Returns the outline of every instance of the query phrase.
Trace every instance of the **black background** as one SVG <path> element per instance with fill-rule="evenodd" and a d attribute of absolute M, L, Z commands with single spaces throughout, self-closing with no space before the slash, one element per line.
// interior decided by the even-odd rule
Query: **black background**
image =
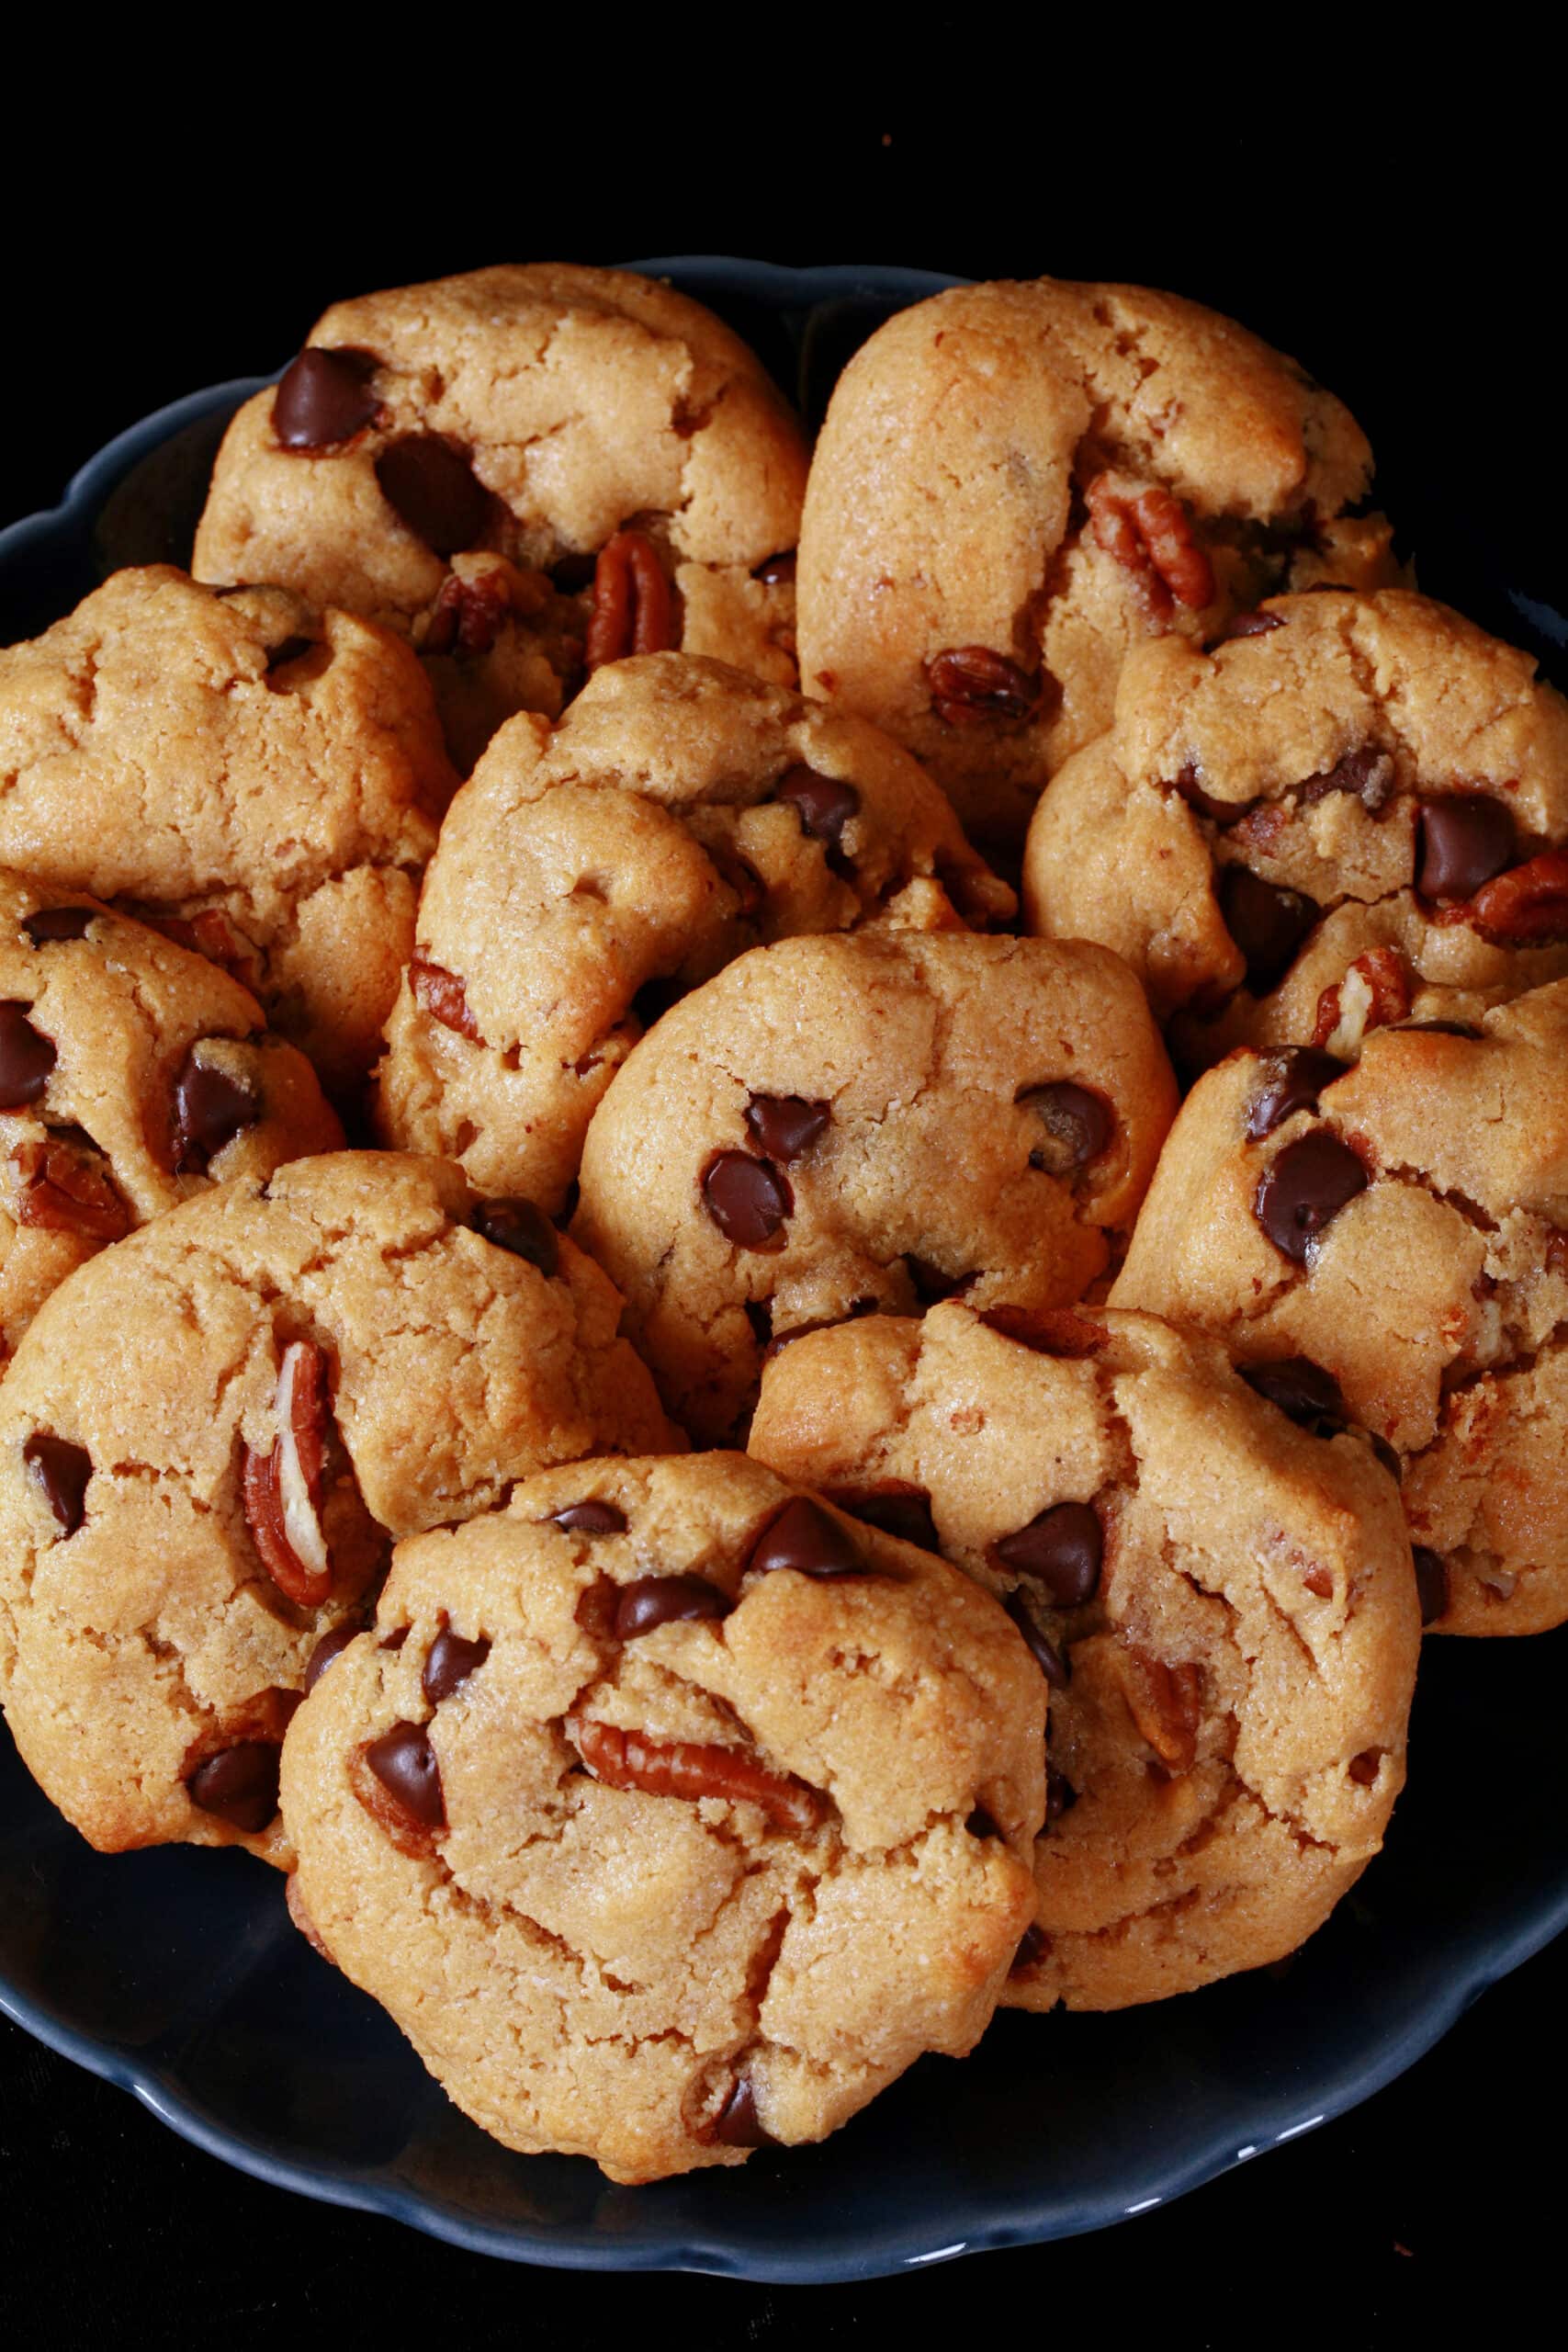
<path fill-rule="evenodd" d="M 1568 603 L 1561 409 L 1559 127 L 1528 56 L 1495 88 L 1467 57 L 1445 94 L 1370 85 L 1362 55 L 1319 50 L 1321 30 L 1298 18 L 1288 69 L 1252 49 L 1265 20 L 1229 16 L 1209 28 L 1246 44 L 1255 74 L 1224 97 L 1103 27 L 1094 62 L 1020 53 L 990 20 L 934 19 L 923 32 L 920 104 L 905 104 L 883 72 L 851 87 L 837 52 L 788 89 L 779 62 L 718 35 L 715 97 L 693 94 L 694 22 L 611 91 L 579 61 L 568 84 L 524 43 L 509 57 L 461 22 L 409 41 L 391 95 L 355 65 L 333 83 L 287 26 L 263 20 L 248 58 L 194 93 L 150 95 L 168 61 L 139 52 L 123 81 L 92 51 L 93 107 L 61 112 L 59 78 L 10 81 L 0 408 L 0 524 L 54 500 L 76 465 L 144 412 L 202 384 L 280 365 L 333 296 L 504 259 L 729 252 L 785 262 L 901 262 L 978 276 L 1052 273 L 1162 283 L 1228 311 L 1294 354 L 1354 407 L 1380 455 L 1379 492 L 1431 586 L 1506 628 L 1492 583 Z M 1106 2236 L 968 2260 L 913 2278 L 820 2290 L 513 2269 L 262 2187 L 186 2147 L 128 2098 L 0 2027 L 0 2319 L 62 2344 L 119 2340 L 138 2327 L 163 2344 L 279 2345 L 326 2324 L 370 2339 L 643 2346 L 675 2328 L 722 2346 L 985 2329 L 1010 2340 L 1103 2336 L 1154 2346 L 1304 2340 L 1386 2346 L 1424 2326 L 1455 2327 L 1472 2295 L 1505 2313 L 1540 2287 L 1556 2307 L 1568 1951 L 1554 1949 L 1495 1990 L 1411 2073 L 1351 2116 Z M 1469 1758 L 1506 1800 L 1506 1758 Z"/>

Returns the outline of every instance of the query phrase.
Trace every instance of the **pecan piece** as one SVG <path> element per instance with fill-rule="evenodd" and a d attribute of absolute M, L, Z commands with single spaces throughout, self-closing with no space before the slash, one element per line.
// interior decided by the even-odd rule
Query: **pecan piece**
<path fill-rule="evenodd" d="M 610 1787 L 694 1801 L 709 1797 L 758 1805 L 775 1826 L 805 1836 L 819 1825 L 825 1812 L 821 1794 L 800 1781 L 770 1773 L 749 1755 L 716 1745 L 657 1741 L 605 1723 L 591 1720 L 577 1726 L 577 1749 L 594 1777 Z"/>
<path fill-rule="evenodd" d="M 1341 982 L 1324 989 L 1318 999 L 1312 1046 L 1342 1057 L 1354 1054 L 1368 1031 L 1399 1023 L 1408 1015 L 1412 1001 L 1409 977 L 1398 951 L 1387 945 L 1367 951 L 1351 964 Z"/>
<path fill-rule="evenodd" d="M 12 1156 L 22 1184 L 14 1213 L 17 1222 L 53 1230 L 80 1232 L 107 1242 L 119 1239 L 129 1230 L 130 1215 L 96 1157 L 89 1157 L 53 1135 L 47 1139 L 24 1141 Z"/>
<path fill-rule="evenodd" d="M 326 1357 L 313 1341 L 295 1341 L 284 1351 L 274 1403 L 279 1435 L 265 1455 L 246 1447 L 242 1468 L 242 1492 L 245 1518 L 257 1552 L 270 1577 L 288 1599 L 307 1609 L 320 1606 L 330 1595 L 333 1570 L 321 1520 L 328 1409 Z"/>
<path fill-rule="evenodd" d="M 497 567 L 467 578 L 453 571 L 443 582 L 429 617 L 421 650 L 429 655 L 458 653 L 476 656 L 491 652 L 512 609 L 510 587 L 505 572 Z"/>
<path fill-rule="evenodd" d="M 1497 944 L 1509 947 L 1541 946 L 1568 941 L 1568 850 L 1546 852 L 1487 882 L 1473 897 L 1467 913 L 1474 926 Z"/>
<path fill-rule="evenodd" d="M 1195 1760 L 1197 1733 L 1201 1717 L 1203 1683 L 1202 1668 L 1193 1661 L 1171 1667 L 1134 1647 L 1122 1652 L 1120 1679 L 1126 1702 L 1140 1735 L 1172 1775 L 1190 1771 Z"/>
<path fill-rule="evenodd" d="M 1134 477 L 1104 471 L 1089 482 L 1084 495 L 1096 544 L 1138 579 L 1153 616 L 1168 620 L 1177 604 L 1197 611 L 1214 600 L 1215 582 L 1209 559 L 1196 542 L 1190 518 L 1182 504 L 1163 486 L 1140 484 Z"/>
<path fill-rule="evenodd" d="M 983 645 L 947 649 L 924 662 L 925 676 L 937 716 L 947 725 L 968 725 L 985 721 L 1021 724 L 1035 716 L 1043 699 L 1044 675 L 1032 676 L 1011 660 Z"/>
<path fill-rule="evenodd" d="M 207 958 L 254 993 L 261 977 L 259 966 L 248 942 L 220 909 L 206 909 L 186 919 L 166 914 L 155 907 L 126 900 L 126 910 L 155 929 L 174 943 Z"/>
<path fill-rule="evenodd" d="M 677 642 L 673 598 L 655 547 L 645 533 L 628 529 L 616 532 L 601 551 L 594 571 L 592 611 L 586 632 L 584 658 L 588 671 L 627 656 L 673 649 Z"/>
<path fill-rule="evenodd" d="M 474 1042 L 483 1043 L 479 1027 L 467 1002 L 465 983 L 461 977 L 416 952 L 407 967 L 412 993 L 423 1010 L 440 1023 Z"/>

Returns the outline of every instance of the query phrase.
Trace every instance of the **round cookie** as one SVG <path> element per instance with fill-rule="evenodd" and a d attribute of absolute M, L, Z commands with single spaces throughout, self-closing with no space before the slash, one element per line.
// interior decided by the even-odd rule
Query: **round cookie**
<path fill-rule="evenodd" d="M 818 1482 L 839 1507 L 942 1552 L 998 1594 L 1029 1640 L 1050 1687 L 1047 1823 L 1036 1849 L 1037 1908 L 1002 1998 L 1012 2007 L 1107 2009 L 1166 1996 L 1282 1957 L 1315 1930 L 1379 1848 L 1404 1774 L 1406 1726 L 1420 1642 L 1416 1587 L 1393 1484 L 1366 1444 L 1279 1384 L 1254 1394 L 1211 1340 L 1182 1336 L 1149 1316 L 1093 1310 L 1033 1316 L 945 1304 L 917 1323 L 887 1317 L 802 1337 L 767 1367 L 750 1450 L 785 1476 Z"/>
<path fill-rule="evenodd" d="M 0 868 L 0 1364 L 10 1355 L 44 1299 L 72 1270 L 112 1241 L 209 1185 L 238 1176 L 266 1177 L 286 1160 L 336 1148 L 343 1133 L 305 1057 L 267 1031 L 256 999 L 212 963 L 79 892 L 65 895 Z"/>
<path fill-rule="evenodd" d="M 1458 1020 L 1568 972 L 1568 702 L 1536 677 L 1533 661 L 1429 599 L 1393 591 L 1274 598 L 1234 626 L 1243 631 L 1207 648 L 1172 638 L 1136 649 L 1122 672 L 1113 729 L 1063 767 L 1034 816 L 1024 863 L 1031 928 L 1103 941 L 1133 964 L 1183 1060 L 1203 1066 L 1238 1044 L 1329 1044 L 1351 1053 L 1365 1029 L 1408 1017 Z"/>
<path fill-rule="evenodd" d="M 456 779 L 446 762 L 428 684 L 407 648 L 345 611 L 316 616 L 287 592 L 263 588 L 222 596 L 165 566 L 118 571 L 39 639 L 0 652 L 0 859 L 60 891 L 87 890 L 158 923 L 228 968 L 261 1000 L 275 1028 L 309 1052 L 328 1085 L 345 1084 L 369 1066 L 412 945 L 419 876 Z"/>
<path fill-rule="evenodd" d="M 1021 1641 L 994 1603 L 937 1561 L 845 1520 L 739 1454 L 588 1464 L 528 1481 L 503 1512 L 400 1545 L 376 1624 L 324 1672 L 291 1724 L 283 1759 L 283 1809 L 299 1857 L 290 1908 L 327 1955 L 385 2005 L 459 2107 L 513 2149 L 586 2154 L 622 2182 L 742 2162 L 753 2145 L 821 2140 L 928 2049 L 964 2054 L 987 2025 L 1032 1905 L 1029 1850 L 1043 1810 L 1043 1687 Z"/>
<path fill-rule="evenodd" d="M 476 1202 L 459 1171 L 433 1159 L 342 1152 L 213 1188 L 104 1250 L 55 1290 L 25 1335 L 0 1389 L 0 1695 L 21 1756 L 55 1804 L 101 1850 L 165 1842 L 240 1843 L 278 1863 L 289 1851 L 276 1813 L 277 1747 L 319 1644 L 363 1623 L 395 1538 L 495 1507 L 518 1477 L 594 1451 L 676 1445 L 645 1372 L 616 1331 L 620 1302 L 606 1278 L 525 1202 Z"/>
<path fill-rule="evenodd" d="M 499 267 L 335 304 L 282 379 L 240 410 L 221 447 L 195 547 L 196 575 L 217 582 L 275 580 L 318 602 L 365 613 L 411 638 L 426 658 L 454 756 L 466 771 L 502 718 L 522 708 L 557 715 L 588 665 L 670 646 L 733 661 L 783 684 L 794 684 L 794 557 L 807 459 L 797 424 L 753 354 L 707 310 L 662 284 L 621 272 L 557 263 Z"/>
<path fill-rule="evenodd" d="M 1181 299 L 1136 288 L 1043 280 L 954 288 L 895 316 L 863 346 L 838 381 L 815 454 L 799 539 L 798 634 L 803 686 L 864 712 L 913 750 L 948 791 L 973 837 L 1018 846 L 1046 777 L 1110 724 L 1117 672 L 1127 650 L 1153 633 L 1201 639 L 1269 591 L 1328 581 L 1370 587 L 1395 578 L 1383 520 L 1346 517 L 1371 481 L 1371 449 L 1348 411 L 1297 367 L 1230 322 Z"/>
<path fill-rule="evenodd" d="M 626 1295 L 626 1329 L 657 1378 L 669 1410 L 701 1442 L 718 1442 L 744 1429 L 766 1345 L 801 1328 L 878 1310 L 908 1313 L 919 1300 L 963 1290 L 972 1303 L 1057 1306 L 1080 1297 L 1106 1272 L 1131 1227 L 1175 1106 L 1174 1080 L 1136 982 L 1114 956 L 1079 944 L 903 933 L 788 940 L 750 952 L 671 1010 L 625 1062 L 595 1114 L 584 1148 L 575 1232 Z"/>
<path fill-rule="evenodd" d="M 482 1190 L 524 1190 L 552 1213 L 568 1196 L 591 1115 L 638 1035 L 672 1001 L 761 941 L 876 923 L 928 929 L 1005 922 L 1016 910 L 1013 894 L 970 851 L 944 797 L 901 749 L 863 720 L 830 713 L 724 664 L 663 652 L 607 665 L 592 679 L 552 734 L 543 720 L 520 715 L 499 734 L 449 811 L 422 892 L 415 957 L 391 1017 L 378 1089 L 381 1129 L 389 1143 L 456 1156 Z"/>
<path fill-rule="evenodd" d="M 1353 1067 L 1313 1049 L 1238 1050 L 1198 1081 L 1172 1129 L 1112 1299 L 1213 1331 L 1247 1363 L 1305 1359 L 1315 1380 L 1338 1384 L 1346 1408 L 1396 1454 L 1428 1616 L 1441 1631 L 1476 1634 L 1533 1633 L 1568 1620 L 1568 984 L 1560 981 L 1483 1014 L 1467 1029 L 1388 1027 L 1369 1035 Z"/>

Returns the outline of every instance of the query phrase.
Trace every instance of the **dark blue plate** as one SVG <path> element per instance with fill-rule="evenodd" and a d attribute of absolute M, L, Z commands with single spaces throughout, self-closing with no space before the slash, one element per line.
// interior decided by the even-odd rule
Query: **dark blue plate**
<path fill-rule="evenodd" d="M 1429 1644 L 1413 1737 L 1413 1787 L 1399 1808 L 1386 1851 L 1326 1928 L 1292 1962 L 1177 2001 L 1111 2017 L 1001 2018 L 970 2061 L 927 2060 L 829 2143 L 637 2190 L 610 2187 L 584 2159 L 515 2157 L 453 2109 L 384 2015 L 313 1954 L 287 1921 L 281 1881 L 245 1855 L 180 1849 L 97 1857 L 51 1809 L 0 1739 L 0 2008 L 58 2051 L 127 2088 L 189 2141 L 263 2178 L 322 2199 L 384 2212 L 468 2248 L 556 2266 L 690 2268 L 777 2281 L 832 2281 L 890 2272 L 987 2247 L 1051 2239 L 1138 2214 L 1343 2112 L 1414 2063 L 1482 1992 L 1568 1925 L 1568 1749 L 1559 1731 L 1568 1629 L 1533 1641 Z M 0 642 L 43 626 L 117 562 L 184 558 L 221 424 L 261 379 L 197 392 L 123 434 L 77 475 L 62 506 L 0 533 Z M 724 311 L 817 413 L 841 360 L 881 316 L 947 281 L 911 271 L 777 268 L 705 258 L 649 264 Z M 1496 574 L 1478 580 L 1474 608 L 1544 652 L 1563 642 L 1562 618 Z"/>

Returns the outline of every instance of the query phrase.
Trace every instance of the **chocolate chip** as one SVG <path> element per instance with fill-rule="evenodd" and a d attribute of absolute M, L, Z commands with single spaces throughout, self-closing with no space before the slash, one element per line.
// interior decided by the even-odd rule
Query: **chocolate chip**
<path fill-rule="evenodd" d="M 848 1529 L 831 1513 L 809 1498 L 802 1496 L 792 1498 L 762 1531 L 744 1562 L 745 1574 L 793 1570 L 811 1577 L 825 1578 L 869 1573 L 871 1565 Z"/>
<path fill-rule="evenodd" d="M 1283 616 L 1257 609 L 1235 613 L 1214 639 L 1211 639 L 1205 650 L 1211 651 L 1224 643 L 1271 632 L 1285 626 Z"/>
<path fill-rule="evenodd" d="M 1043 1633 L 1036 1623 L 1021 1590 L 1016 1590 L 1003 1601 L 1004 1610 L 1018 1629 L 1050 1686 L 1058 1690 L 1066 1688 L 1070 1679 L 1070 1671 L 1066 1656 Z"/>
<path fill-rule="evenodd" d="M 1297 1357 L 1239 1367 L 1243 1379 L 1260 1396 L 1274 1405 L 1293 1422 L 1318 1434 L 1331 1435 L 1347 1427 L 1349 1417 L 1338 1382 L 1326 1369 L 1306 1358 Z"/>
<path fill-rule="evenodd" d="M 378 1643 L 378 1647 L 385 1652 L 398 1652 L 405 1645 L 411 1628 L 406 1624 L 395 1628 L 385 1634 Z"/>
<path fill-rule="evenodd" d="M 553 1523 L 564 1532 L 597 1535 L 616 1533 L 624 1531 L 627 1524 L 625 1513 L 614 1504 L 598 1498 L 590 1498 L 565 1507 L 551 1515 L 547 1523 Z"/>
<path fill-rule="evenodd" d="M 436 435 L 415 435 L 394 441 L 376 458 L 375 473 L 382 493 L 410 530 L 436 555 L 445 559 L 473 546 L 481 536 L 491 514 L 491 495 L 475 477 L 467 453 Z"/>
<path fill-rule="evenodd" d="M 1227 801 L 1210 795 L 1200 784 L 1198 767 L 1189 763 L 1179 771 L 1173 780 L 1173 787 L 1199 813 L 1222 829 L 1234 825 L 1256 805 L 1256 798 L 1240 801 Z"/>
<path fill-rule="evenodd" d="M 1298 807 L 1310 808 L 1336 792 L 1359 797 L 1370 814 L 1379 815 L 1392 798 L 1397 779 L 1394 762 L 1389 754 L 1369 744 L 1345 756 L 1330 769 L 1306 777 L 1292 789 Z"/>
<path fill-rule="evenodd" d="M 754 569 L 751 576 L 763 585 L 777 585 L 792 582 L 795 580 L 797 558 L 795 549 L 772 556 Z"/>
<path fill-rule="evenodd" d="M 1099 1588 L 1103 1552 L 1103 1531 L 1098 1513 L 1088 1504 L 1072 1501 L 1050 1507 L 1020 1531 L 995 1543 L 991 1548 L 998 1564 L 1043 1588 L 1054 1607 L 1077 1606 L 1090 1599 Z"/>
<path fill-rule="evenodd" d="M 1263 1091 L 1254 1099 L 1247 1114 L 1246 1132 L 1248 1141 L 1261 1140 L 1298 1110 L 1316 1110 L 1320 1093 L 1343 1074 L 1348 1065 L 1325 1050 L 1308 1046 L 1283 1047 L 1268 1055 L 1262 1065 L 1267 1080 Z"/>
<path fill-rule="evenodd" d="M 845 825 L 860 808 L 860 796 L 853 785 L 823 775 L 805 764 L 792 766 L 780 780 L 771 797 L 792 807 L 805 833 L 837 850 Z"/>
<path fill-rule="evenodd" d="M 43 1093 L 58 1057 L 55 1043 L 38 1030 L 28 1017 L 30 1007 L 17 1001 L 0 1001 L 0 1110 L 16 1110 L 37 1100 Z"/>
<path fill-rule="evenodd" d="M 794 1096 L 752 1095 L 745 1114 L 748 1127 L 763 1152 L 776 1161 L 792 1162 L 803 1155 L 831 1123 L 830 1104 Z"/>
<path fill-rule="evenodd" d="M 926 1306 L 939 1304 L 959 1294 L 975 1280 L 973 1271 L 954 1274 L 927 1260 L 907 1253 L 904 1261 L 913 1288 L 919 1302 Z"/>
<path fill-rule="evenodd" d="M 444 1797 L 436 1758 L 424 1728 L 405 1720 L 366 1747 L 365 1758 L 369 1769 L 408 1819 L 425 1828 L 440 1828 L 446 1826 Z"/>
<path fill-rule="evenodd" d="M 378 363 L 374 355 L 362 349 L 310 347 L 301 352 L 282 377 L 274 399 L 272 420 L 275 437 L 286 449 L 317 449 L 342 444 L 376 420 L 381 407 L 369 381 Z"/>
<path fill-rule="evenodd" d="M 559 1237 L 552 1224 L 531 1200 L 519 1196 L 479 1202 L 473 1212 L 473 1228 L 495 1246 L 528 1261 L 548 1278 L 556 1276 L 559 1261 Z"/>
<path fill-rule="evenodd" d="M 252 1082 L 197 1058 L 198 1047 L 193 1046 L 186 1055 L 175 1082 L 174 1165 L 177 1172 L 199 1172 L 242 1132 L 258 1122 L 264 1110 L 259 1093 Z"/>
<path fill-rule="evenodd" d="M 1463 901 L 1517 859 L 1517 843 L 1512 813 L 1503 803 L 1482 792 L 1435 797 L 1425 801 L 1420 809 L 1416 887 L 1420 896 L 1434 901 Z"/>
<path fill-rule="evenodd" d="M 729 1613 L 735 1604 L 724 1592 L 703 1577 L 693 1575 L 676 1574 L 638 1578 L 620 1589 L 613 1623 L 615 1636 L 625 1642 L 650 1633 L 666 1623 L 721 1619 Z"/>
<path fill-rule="evenodd" d="M 423 1693 L 432 1705 L 438 1705 L 446 1699 L 483 1664 L 490 1653 L 491 1642 L 483 1636 L 470 1641 L 455 1634 L 445 1625 L 434 1640 L 425 1660 L 421 1678 Z"/>
<path fill-rule="evenodd" d="M 1058 1175 L 1075 1172 L 1106 1151 L 1114 1132 L 1115 1119 L 1110 1104 L 1099 1094 L 1071 1081 L 1057 1081 L 1022 1089 L 1014 1097 L 1018 1105 L 1038 1115 L 1049 1140 L 1029 1151 L 1029 1166 Z"/>
<path fill-rule="evenodd" d="M 82 939 L 100 910 L 77 905 L 39 910 L 25 919 L 21 927 L 35 947 L 47 944 Z"/>
<path fill-rule="evenodd" d="M 1009 1972 L 1010 1975 L 1016 1976 L 1028 1971 L 1049 1950 L 1049 1939 L 1044 1930 L 1037 1921 L 1027 1928 L 1018 1946 Z"/>
<path fill-rule="evenodd" d="M 1048 1823 L 1056 1820 L 1072 1808 L 1077 1801 L 1077 1792 L 1066 1777 L 1049 1766 L 1046 1774 L 1046 1793 L 1045 1818 Z"/>
<path fill-rule="evenodd" d="M 931 1510 L 929 1490 L 916 1485 L 889 1482 L 879 1487 L 868 1489 L 829 1488 L 828 1498 L 847 1514 L 900 1540 L 934 1554 L 940 1554 L 941 1546 Z"/>
<path fill-rule="evenodd" d="M 700 1183 L 708 1215 L 726 1238 L 740 1249 L 759 1249 L 773 1239 L 794 1210 L 794 1194 L 787 1181 L 773 1163 L 737 1150 L 724 1150 L 711 1159 Z"/>
<path fill-rule="evenodd" d="M 1283 977 L 1319 915 L 1318 906 L 1308 896 L 1268 883 L 1239 864 L 1223 868 L 1217 889 L 1222 918 L 1246 964 L 1246 985 L 1255 996 L 1266 992 Z"/>
<path fill-rule="evenodd" d="M 751 2147 L 778 2144 L 758 2117 L 754 2092 L 749 2078 L 742 2075 L 737 2081 L 712 2127 L 712 2138 L 728 2145 Z"/>
<path fill-rule="evenodd" d="M 1429 1625 L 1446 1614 L 1450 1605 L 1450 1577 L 1446 1563 L 1439 1554 L 1426 1546 L 1415 1545 L 1413 1553 L 1422 1625 Z"/>
<path fill-rule="evenodd" d="M 94 1470 L 87 1449 L 47 1431 L 37 1430 L 24 1442 L 23 1460 L 37 1480 L 64 1538 L 73 1536 L 84 1522 L 85 1490 Z"/>
<path fill-rule="evenodd" d="M 315 1684 L 362 1630 L 355 1623 L 347 1621 L 333 1627 L 316 1644 L 306 1665 L 303 1688 L 307 1694 L 314 1688 Z"/>
<path fill-rule="evenodd" d="M 1279 1152 L 1258 1183 L 1255 1197 L 1255 1216 L 1265 1232 L 1284 1256 L 1297 1263 L 1305 1263 L 1311 1242 L 1323 1232 L 1334 1216 L 1368 1186 L 1368 1172 L 1355 1152 L 1330 1131 L 1319 1128 L 1302 1136 Z"/>
<path fill-rule="evenodd" d="M 278 1812 L 279 1747 L 276 1743 L 246 1740 L 209 1757 L 187 1778 L 187 1794 L 197 1807 L 221 1818 L 245 1833 L 260 1834 Z"/>

